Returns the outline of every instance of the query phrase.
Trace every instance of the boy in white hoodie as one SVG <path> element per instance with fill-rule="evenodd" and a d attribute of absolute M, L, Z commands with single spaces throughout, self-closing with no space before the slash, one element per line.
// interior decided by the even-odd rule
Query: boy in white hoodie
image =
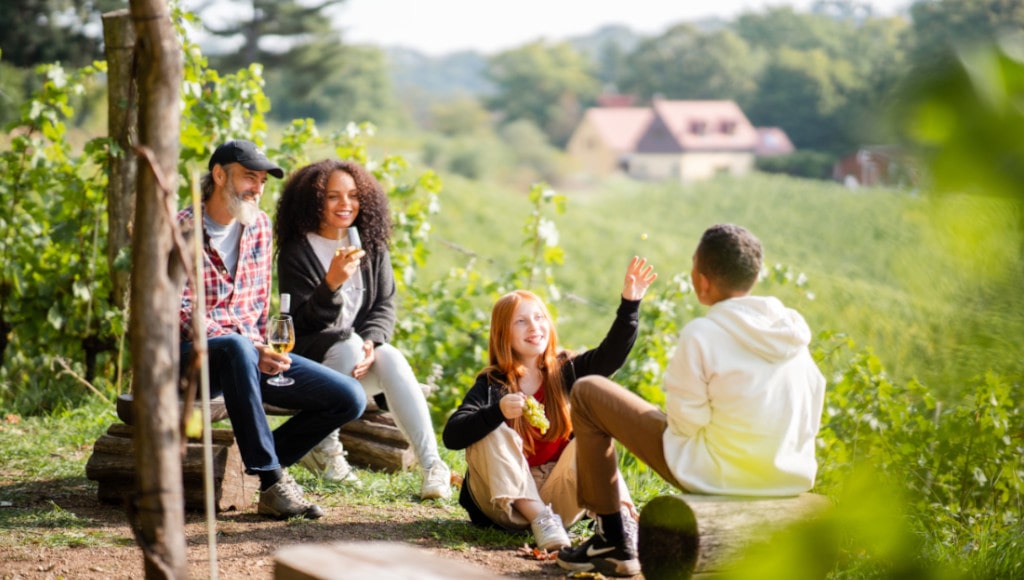
<path fill-rule="evenodd" d="M 789 496 L 811 490 L 816 476 L 815 443 L 823 406 L 825 381 L 808 349 L 811 333 L 802 316 L 775 298 L 749 295 L 762 269 L 762 248 L 758 238 L 742 227 L 723 223 L 705 230 L 693 258 L 692 285 L 700 303 L 709 307 L 706 316 L 692 320 L 684 328 L 664 376 L 666 395 L 665 412 L 604 377 L 585 376 L 576 382 L 571 394 L 572 420 L 577 447 L 578 497 L 580 505 L 597 514 L 596 534 L 578 546 L 560 550 L 557 563 L 566 570 L 597 571 L 610 576 L 630 576 L 640 573 L 635 540 L 628 535 L 619 510 L 617 461 L 613 441 L 617 440 L 668 482 L 685 492 L 759 496 Z"/>

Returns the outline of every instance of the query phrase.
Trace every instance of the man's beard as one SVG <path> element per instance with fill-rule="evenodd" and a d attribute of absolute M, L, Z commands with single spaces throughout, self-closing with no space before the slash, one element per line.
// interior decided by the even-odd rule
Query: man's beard
<path fill-rule="evenodd" d="M 244 200 L 243 196 L 235 189 L 232 182 L 228 179 L 224 189 L 224 194 L 227 197 L 229 214 L 240 222 L 244 226 L 252 225 L 257 220 L 260 211 L 257 203 Z"/>

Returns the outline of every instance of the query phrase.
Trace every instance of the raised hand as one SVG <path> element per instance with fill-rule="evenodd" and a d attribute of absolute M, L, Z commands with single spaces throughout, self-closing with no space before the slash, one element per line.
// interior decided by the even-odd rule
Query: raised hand
<path fill-rule="evenodd" d="M 652 265 L 647 264 L 646 259 L 634 256 L 631 261 L 627 269 L 625 276 L 622 297 L 626 299 L 635 301 L 642 299 L 651 283 L 657 278 L 657 274 L 654 270 Z"/>

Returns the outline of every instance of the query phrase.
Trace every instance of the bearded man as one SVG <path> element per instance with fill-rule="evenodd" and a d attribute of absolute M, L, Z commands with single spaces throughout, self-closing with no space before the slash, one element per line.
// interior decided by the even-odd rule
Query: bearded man
<path fill-rule="evenodd" d="M 266 333 L 272 286 L 272 231 L 269 217 L 258 207 L 268 175 L 283 179 L 284 172 L 251 141 L 233 140 L 217 147 L 209 161 L 209 171 L 202 179 L 203 204 L 201 220 L 198 225 L 191 206 L 178 212 L 178 221 L 186 232 L 199 232 L 203 237 L 202 285 L 205 291 L 205 327 L 209 365 L 211 396 L 222 395 L 246 471 L 260 478 L 259 514 L 281 519 L 299 516 L 309 519 L 322 517 L 323 509 L 307 500 L 302 489 L 286 471 L 332 431 L 362 415 L 367 401 L 358 381 L 304 357 L 274 352 L 267 343 Z M 181 301 L 180 318 L 182 373 L 188 368 L 194 340 L 193 313 L 194 289 L 186 284 Z M 298 411 L 274 431 L 271 429 L 262 403 Z M 266 381 L 273 376 L 284 372 L 295 381 L 291 386 L 274 386 Z"/>

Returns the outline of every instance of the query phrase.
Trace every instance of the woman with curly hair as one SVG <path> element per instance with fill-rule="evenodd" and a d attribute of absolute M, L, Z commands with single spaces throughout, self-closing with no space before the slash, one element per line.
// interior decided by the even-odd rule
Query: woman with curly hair
<path fill-rule="evenodd" d="M 422 499 L 448 498 L 451 494 L 449 467 L 441 460 L 425 396 L 404 355 L 390 343 L 396 320 L 394 300 L 396 289 L 389 251 L 392 226 L 387 196 L 381 185 L 363 166 L 355 162 L 326 159 L 297 169 L 285 183 L 274 222 L 278 252 L 277 263 L 280 292 L 289 294 L 297 337 L 294 352 L 358 379 L 368 395 L 383 394 L 400 430 L 410 442 L 423 472 Z M 336 431 L 300 460 L 302 465 L 315 474 L 332 481 L 355 481 L 355 477 L 346 459 Z M 339 239 L 339 233 L 355 225 L 362 239 L 362 250 L 353 245 L 353 240 Z"/>
<path fill-rule="evenodd" d="M 577 354 L 559 348 L 555 326 L 546 305 L 533 293 L 518 289 L 499 298 L 492 310 L 488 351 L 490 364 L 481 371 L 459 407 L 448 420 L 443 432 L 444 445 L 453 450 L 464 449 L 468 469 L 459 499 L 475 525 L 496 526 L 514 530 L 530 528 L 539 549 L 552 550 L 570 546 L 566 529 L 585 514 L 576 496 L 576 451 L 568 397 L 577 379 L 589 375 L 611 376 L 625 361 L 637 337 L 639 304 L 648 287 L 657 276 L 645 259 L 634 257 L 626 270 L 620 304 L 611 327 L 599 347 Z M 617 478 L 627 523 L 634 522 L 635 510 L 621 477 Z"/>

